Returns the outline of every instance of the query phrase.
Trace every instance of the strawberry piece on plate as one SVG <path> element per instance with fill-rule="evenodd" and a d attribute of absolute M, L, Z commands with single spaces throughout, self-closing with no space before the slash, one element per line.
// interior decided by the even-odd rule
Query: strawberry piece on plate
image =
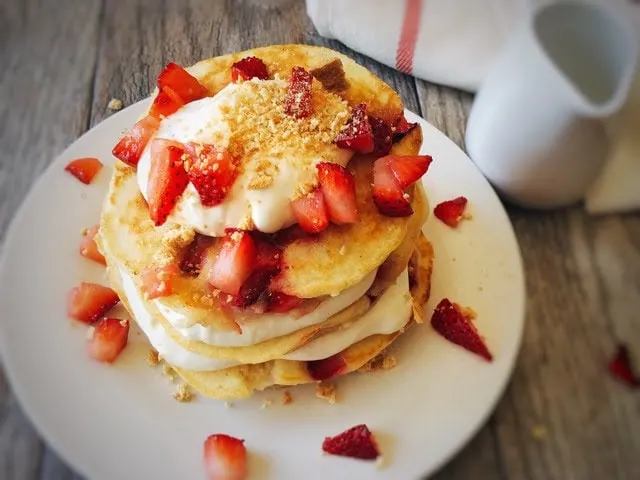
<path fill-rule="evenodd" d="M 403 114 L 397 118 L 392 127 L 393 137 L 392 135 L 393 142 L 397 142 L 417 126 L 417 123 L 412 123 L 408 122 Z"/>
<path fill-rule="evenodd" d="M 413 211 L 407 196 L 403 191 L 395 175 L 385 157 L 374 161 L 373 176 L 373 187 L 372 194 L 374 202 L 381 214 L 392 217 L 401 217 L 410 216 Z"/>
<path fill-rule="evenodd" d="M 157 85 L 160 90 L 171 89 L 185 104 L 204 97 L 208 94 L 208 90 L 194 77 L 178 64 L 170 62 L 158 76 Z"/>
<path fill-rule="evenodd" d="M 464 314 L 459 306 L 446 298 L 443 298 L 435 309 L 431 319 L 431 325 L 438 333 L 451 342 L 466 349 L 467 350 L 480 356 L 488 361 L 492 361 L 493 358 L 486 345 L 483 339 L 469 317 Z"/>
<path fill-rule="evenodd" d="M 142 286 L 146 298 L 150 300 L 156 298 L 171 295 L 173 291 L 173 280 L 179 273 L 179 268 L 175 263 L 162 266 L 154 266 L 146 268 L 141 272 Z"/>
<path fill-rule="evenodd" d="M 95 324 L 92 336 L 88 341 L 87 347 L 89 356 L 101 362 L 108 363 L 113 363 L 127 345 L 130 322 L 127 320 L 112 318 L 104 318 Z"/>
<path fill-rule="evenodd" d="M 235 230 L 228 230 L 222 239 L 219 251 L 215 257 L 210 254 L 205 264 L 207 278 L 209 283 L 223 292 L 232 295 L 238 295 L 242 286 L 252 273 L 256 257 L 256 248 L 254 240 L 249 233 Z"/>
<path fill-rule="evenodd" d="M 158 129 L 161 120 L 149 115 L 140 120 L 123 135 L 112 151 L 113 155 L 125 163 L 135 168 L 136 167 L 145 148 L 150 139 Z"/>
<path fill-rule="evenodd" d="M 182 145 L 177 142 L 163 139 L 154 139 L 151 145 L 151 162 L 148 183 L 148 202 L 150 216 L 156 226 L 163 225 L 187 186 L 189 180 L 183 166 L 183 160 L 184 150 Z"/>
<path fill-rule="evenodd" d="M 323 451 L 329 454 L 367 460 L 374 460 L 380 455 L 378 447 L 374 437 L 366 425 L 362 424 L 353 427 L 333 437 L 326 437 L 322 446 Z"/>
<path fill-rule="evenodd" d="M 286 114 L 299 119 L 308 117 L 312 112 L 312 84 L 313 78 L 311 74 L 303 68 L 298 66 L 293 68 L 290 76 L 284 109 Z"/>
<path fill-rule="evenodd" d="M 189 178 L 199 195 L 202 205 L 210 207 L 220 204 L 229 192 L 239 173 L 237 160 L 227 151 L 219 149 L 209 144 L 199 144 L 189 142 L 185 146 L 190 158 L 186 162 L 185 167 Z"/>
<path fill-rule="evenodd" d="M 321 187 L 325 202 L 331 221 L 336 224 L 344 224 L 355 223 L 358 219 L 355 184 L 353 176 L 347 169 L 338 164 L 325 162 L 317 164 L 319 182 Z"/>
<path fill-rule="evenodd" d="M 154 100 L 150 109 L 149 114 L 150 115 L 157 118 L 161 118 L 166 117 L 174 113 L 186 103 L 169 87 L 166 87 L 159 91 Z"/>
<path fill-rule="evenodd" d="M 204 459 L 205 469 L 208 480 L 244 480 L 246 475 L 246 450 L 243 440 L 224 434 L 212 434 L 204 441 Z"/>
<path fill-rule="evenodd" d="M 366 104 L 359 104 L 352 108 L 351 117 L 348 122 L 345 129 L 338 134 L 334 142 L 339 148 L 350 149 L 357 153 L 365 154 L 373 152 L 375 144 L 372 128 L 366 113 Z"/>
<path fill-rule="evenodd" d="M 346 369 L 346 363 L 339 353 L 321 360 L 308 361 L 306 366 L 309 373 L 312 378 L 317 381 L 322 381 L 328 379 L 341 373 Z"/>
<path fill-rule="evenodd" d="M 368 116 L 374 140 L 374 144 L 373 153 L 380 156 L 387 155 L 390 151 L 392 147 L 392 128 L 385 122 L 381 119 L 370 115 Z"/>
<path fill-rule="evenodd" d="M 304 299 L 294 296 L 285 294 L 281 292 L 269 292 L 267 296 L 267 304 L 266 311 L 273 313 L 285 313 L 296 308 L 300 307 Z"/>
<path fill-rule="evenodd" d="M 197 276 L 201 269 L 206 255 L 206 251 L 215 243 L 215 238 L 196 233 L 193 241 L 187 248 L 180 264 L 180 268 L 183 272 Z"/>
<path fill-rule="evenodd" d="M 232 82 L 236 82 L 239 80 L 248 80 L 252 78 L 257 78 L 263 80 L 269 79 L 266 65 L 262 60 L 254 56 L 244 58 L 239 61 L 234 63 L 231 68 L 231 72 Z"/>
<path fill-rule="evenodd" d="M 98 284 L 87 282 L 81 282 L 79 285 L 71 289 L 67 295 L 67 312 L 68 316 L 85 323 L 93 323 L 105 314 L 119 302 L 118 294 L 110 288 Z"/>
<path fill-rule="evenodd" d="M 329 223 L 329 219 L 323 193 L 320 188 L 316 188 L 305 196 L 299 198 L 291 203 L 294 215 L 299 225 L 305 232 L 312 233 L 317 233 L 327 228 Z"/>
<path fill-rule="evenodd" d="M 615 357 L 610 362 L 608 366 L 610 373 L 617 379 L 621 381 L 630 387 L 635 388 L 640 387 L 640 375 L 634 372 L 627 345 L 619 345 L 617 349 Z"/>
<path fill-rule="evenodd" d="M 432 161 L 432 157 L 428 155 L 390 155 L 386 157 L 386 161 L 396 178 L 401 189 L 403 189 L 419 180 L 427 171 Z"/>
<path fill-rule="evenodd" d="M 80 181 L 85 184 L 90 184 L 102 168 L 103 166 L 102 162 L 98 159 L 94 157 L 87 157 L 83 158 L 80 158 L 70 161 L 65 168 L 65 171 L 70 173 Z"/>
<path fill-rule="evenodd" d="M 464 216 L 464 211 L 468 201 L 465 197 L 461 196 L 451 200 L 445 201 L 438 204 L 434 209 L 434 215 L 444 223 L 450 227 L 455 228 L 457 227 Z"/>
<path fill-rule="evenodd" d="M 80 243 L 80 254 L 86 258 L 106 266 L 106 262 L 105 258 L 100 251 L 99 251 L 95 241 L 95 236 L 99 230 L 99 225 L 94 225 L 83 233 L 82 239 Z"/>

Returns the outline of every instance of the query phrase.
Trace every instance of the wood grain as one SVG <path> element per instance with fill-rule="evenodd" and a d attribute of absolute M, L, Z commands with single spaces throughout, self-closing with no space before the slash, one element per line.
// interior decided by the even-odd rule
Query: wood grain
<path fill-rule="evenodd" d="M 533 212 L 507 207 L 523 254 L 528 294 L 527 320 L 522 351 L 511 382 L 491 419 L 456 457 L 433 477 L 439 480 L 489 479 L 568 480 L 639 479 L 640 470 L 640 396 L 607 376 L 605 367 L 618 342 L 626 341 L 637 354 L 640 350 L 640 218 L 637 214 L 588 217 L 579 206 L 555 212 Z M 390 83 L 403 97 L 408 108 L 420 114 L 464 148 L 464 126 L 472 100 L 472 95 L 411 78 L 317 35 L 300 0 L 186 0 L 181 2 L 148 0 L 59 0 L 52 2 L 5 0 L 0 5 L 0 93 L 0 239 L 30 186 L 50 161 L 79 135 L 111 114 L 106 106 L 111 98 L 120 98 L 127 106 L 147 96 L 161 67 L 169 60 L 188 65 L 202 58 L 260 45 L 295 42 L 324 45 L 346 53 Z M 0 480 L 62 480 L 79 478 L 41 441 L 20 410 L 5 378 L 0 375 Z"/>

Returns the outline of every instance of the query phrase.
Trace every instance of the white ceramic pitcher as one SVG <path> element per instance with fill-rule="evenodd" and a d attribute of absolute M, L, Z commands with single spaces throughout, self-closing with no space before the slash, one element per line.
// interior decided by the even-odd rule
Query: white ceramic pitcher
<path fill-rule="evenodd" d="M 509 200 L 529 207 L 546 208 L 565 206 L 581 199 L 600 171 L 608 151 L 608 140 L 603 120 L 618 111 L 626 99 L 634 75 L 638 47 L 635 33 L 629 24 L 614 11 L 584 2 L 566 2 L 543 5 L 535 8 L 510 39 L 481 86 L 474 102 L 467 125 L 466 144 L 468 153 L 488 179 Z"/>

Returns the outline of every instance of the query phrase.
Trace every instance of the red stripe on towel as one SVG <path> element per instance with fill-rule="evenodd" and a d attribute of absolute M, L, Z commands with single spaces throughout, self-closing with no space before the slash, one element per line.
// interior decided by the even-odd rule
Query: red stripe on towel
<path fill-rule="evenodd" d="M 406 0 L 405 12 L 399 41 L 396 54 L 396 68 L 400 71 L 408 74 L 412 74 L 413 68 L 413 61 L 419 29 L 420 16 L 422 4 L 422 0 Z"/>

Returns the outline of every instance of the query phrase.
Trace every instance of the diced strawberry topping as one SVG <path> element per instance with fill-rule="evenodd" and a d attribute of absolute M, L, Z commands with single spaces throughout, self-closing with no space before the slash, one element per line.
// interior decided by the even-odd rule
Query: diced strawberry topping
<path fill-rule="evenodd" d="M 204 443 L 204 459 L 205 469 L 208 480 L 244 480 L 246 473 L 246 449 L 244 445 L 244 440 L 239 439 L 223 434 L 213 434 L 208 437 Z"/>
<path fill-rule="evenodd" d="M 149 111 L 149 115 L 159 118 L 166 117 L 174 113 L 186 103 L 170 88 L 166 87 L 159 91 L 155 98 Z"/>
<path fill-rule="evenodd" d="M 291 203 L 292 209 L 298 223 L 305 232 L 312 233 L 317 233 L 327 228 L 329 221 L 328 214 L 322 190 L 318 187 L 305 196 L 299 198 Z"/>
<path fill-rule="evenodd" d="M 93 323 L 105 314 L 119 302 L 118 294 L 110 288 L 98 284 L 87 282 L 81 282 L 79 285 L 71 289 L 67 295 L 67 312 L 68 316 L 85 323 Z"/>
<path fill-rule="evenodd" d="M 146 298 L 150 300 L 156 298 L 171 295 L 173 291 L 173 280 L 179 273 L 179 268 L 175 263 L 162 266 L 152 266 L 145 269 L 141 272 L 142 286 Z"/>
<path fill-rule="evenodd" d="M 304 300 L 304 299 L 298 297 L 285 294 L 281 292 L 269 292 L 267 296 L 267 304 L 266 311 L 273 313 L 285 313 L 296 308 L 300 307 Z"/>
<path fill-rule="evenodd" d="M 440 302 L 435 309 L 431 319 L 431 324 L 434 329 L 445 338 L 451 342 L 464 348 L 480 356 L 491 362 L 493 358 L 481 336 L 469 317 L 464 314 L 459 306 L 444 298 Z"/>
<path fill-rule="evenodd" d="M 244 80 L 248 80 L 252 78 L 257 78 L 263 80 L 269 79 L 266 65 L 262 60 L 254 56 L 244 58 L 239 61 L 234 63 L 231 68 L 231 76 L 233 82 L 237 82 L 239 79 Z"/>
<path fill-rule="evenodd" d="M 288 86 L 287 96 L 285 100 L 285 113 L 299 119 L 307 117 L 312 114 L 312 84 L 313 78 L 311 74 L 301 67 L 293 67 Z"/>
<path fill-rule="evenodd" d="M 125 163 L 135 168 L 146 146 L 150 139 L 157 130 L 161 120 L 149 115 L 139 121 L 125 133 L 113 149 L 112 154 Z"/>
<path fill-rule="evenodd" d="M 257 251 L 254 269 L 259 270 L 267 270 L 275 274 L 280 272 L 281 269 L 282 253 L 281 249 L 274 244 L 261 238 L 254 237 Z"/>
<path fill-rule="evenodd" d="M 227 299 L 228 303 L 237 307 L 245 308 L 256 303 L 268 287 L 270 281 L 275 272 L 265 269 L 259 270 L 257 269 L 252 271 L 250 275 L 242 285 L 238 294 Z"/>
<path fill-rule="evenodd" d="M 95 236 L 99 230 L 99 225 L 95 225 L 85 231 L 80 244 L 80 254 L 87 258 L 103 265 L 106 265 L 106 261 L 105 258 L 100 251 L 99 251 L 95 241 Z"/>
<path fill-rule="evenodd" d="M 396 119 L 392 128 L 393 134 L 393 141 L 396 142 L 402 138 L 417 126 L 417 123 L 409 123 L 405 117 L 403 113 L 401 116 Z"/>
<path fill-rule="evenodd" d="M 219 252 L 213 259 L 209 258 L 205 265 L 208 282 L 213 286 L 225 293 L 233 295 L 238 295 L 242 286 L 252 273 L 256 257 L 256 248 L 254 240 L 249 233 L 240 231 L 229 230 L 222 239 Z"/>
<path fill-rule="evenodd" d="M 457 227 L 463 218 L 464 212 L 468 201 L 465 197 L 461 196 L 451 200 L 445 201 L 438 204 L 434 209 L 434 215 L 447 225 L 453 228 Z"/>
<path fill-rule="evenodd" d="M 183 272 L 195 275 L 198 275 L 202 267 L 206 252 L 215 242 L 215 238 L 196 233 L 195 237 L 191 244 L 188 246 L 180 264 L 180 268 Z"/>
<path fill-rule="evenodd" d="M 198 80 L 190 74 L 182 67 L 174 63 L 169 63 L 158 76 L 157 85 L 160 90 L 171 89 L 185 104 L 204 97 L 208 94 L 208 90 L 204 86 L 200 84 Z"/>
<path fill-rule="evenodd" d="M 392 147 L 392 131 L 390 126 L 382 120 L 376 117 L 369 115 L 368 117 L 374 139 L 374 144 L 373 153 L 380 156 L 388 154 Z"/>
<path fill-rule="evenodd" d="M 190 158 L 185 165 L 189 179 L 199 194 L 201 202 L 204 206 L 215 206 L 222 202 L 231 188 L 239 173 L 237 160 L 227 151 L 208 144 L 199 144 L 189 142 L 185 146 Z"/>
<path fill-rule="evenodd" d="M 428 155 L 390 155 L 385 157 L 386 161 L 396 178 L 401 189 L 403 189 L 419 180 L 427 171 L 432 161 L 432 157 Z"/>
<path fill-rule="evenodd" d="M 619 345 L 617 349 L 615 357 L 610 362 L 608 366 L 610 373 L 617 379 L 624 383 L 628 386 L 634 388 L 640 387 L 640 375 L 634 371 L 628 349 L 627 345 Z"/>
<path fill-rule="evenodd" d="M 328 379 L 341 373 L 346 369 L 346 363 L 339 353 L 324 359 L 312 361 L 308 361 L 306 366 L 309 373 L 312 378 L 317 381 L 322 381 Z"/>
<path fill-rule="evenodd" d="M 322 446 L 323 451 L 329 454 L 368 460 L 376 459 L 380 455 L 378 447 L 374 437 L 366 425 L 362 424 L 353 427 L 333 437 L 326 437 Z"/>
<path fill-rule="evenodd" d="M 161 139 L 154 139 L 151 145 L 151 163 L 148 182 L 148 201 L 150 216 L 156 226 L 162 225 L 174 208 L 179 198 L 185 190 L 189 180 L 183 166 L 184 149 L 180 143 L 169 140 Z"/>
<path fill-rule="evenodd" d="M 350 149 L 357 153 L 365 154 L 373 152 L 374 148 L 374 138 L 372 128 L 366 113 L 366 104 L 359 104 L 352 108 L 351 117 L 343 130 L 337 136 L 334 142 L 339 148 Z"/>
<path fill-rule="evenodd" d="M 374 161 L 373 176 L 373 189 L 372 194 L 374 202 L 381 214 L 392 217 L 401 217 L 410 216 L 413 212 L 412 208 L 408 199 L 403 190 L 399 185 L 398 181 L 389 164 L 384 157 Z"/>
<path fill-rule="evenodd" d="M 80 181 L 85 184 L 90 184 L 103 166 L 102 162 L 98 159 L 94 157 L 77 158 L 69 162 L 64 170 L 70 173 Z"/>
<path fill-rule="evenodd" d="M 95 323 L 95 329 L 91 338 L 89 339 L 87 347 L 89 356 L 101 362 L 108 363 L 112 363 L 120 354 L 127 344 L 129 329 L 129 321 L 115 318 L 105 318 Z"/>
<path fill-rule="evenodd" d="M 345 168 L 338 164 L 325 162 L 322 162 L 317 165 L 318 173 L 318 177 L 324 199 L 331 221 L 336 224 L 342 224 L 355 223 L 358 219 L 358 215 L 356 199 L 355 182 L 352 174 Z"/>

